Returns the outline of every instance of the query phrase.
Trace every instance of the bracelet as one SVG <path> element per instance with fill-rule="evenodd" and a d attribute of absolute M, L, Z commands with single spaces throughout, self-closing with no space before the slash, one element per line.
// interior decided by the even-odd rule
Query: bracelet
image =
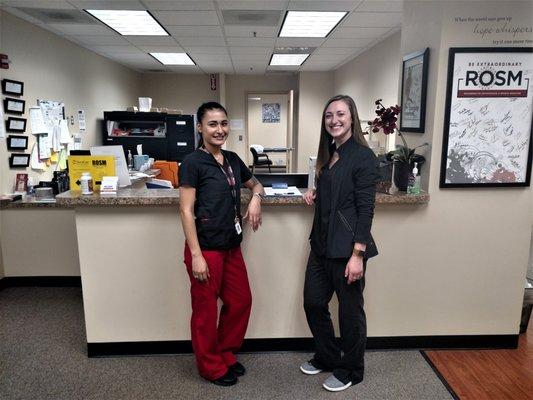
<path fill-rule="evenodd" d="M 263 196 L 261 194 L 257 193 L 253 193 L 253 196 L 257 196 L 261 201 L 263 200 Z"/>

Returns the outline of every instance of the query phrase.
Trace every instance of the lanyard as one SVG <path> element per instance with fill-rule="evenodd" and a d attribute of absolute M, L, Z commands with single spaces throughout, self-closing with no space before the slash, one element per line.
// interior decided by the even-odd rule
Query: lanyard
<path fill-rule="evenodd" d="M 200 147 L 203 151 L 211 155 L 218 166 L 226 178 L 227 182 L 230 187 L 231 194 L 233 199 L 233 202 L 235 218 L 234 217 L 235 222 L 239 222 L 237 208 L 236 184 L 236 182 L 233 170 L 229 162 L 226 158 L 222 152 L 224 162 L 225 162 L 228 168 L 227 171 L 222 166 L 216 159 L 214 155 L 208 151 L 205 147 Z"/>

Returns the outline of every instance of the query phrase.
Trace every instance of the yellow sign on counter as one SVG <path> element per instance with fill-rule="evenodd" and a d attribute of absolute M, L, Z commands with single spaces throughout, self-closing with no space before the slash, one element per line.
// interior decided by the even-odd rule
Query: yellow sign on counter
<path fill-rule="evenodd" d="M 99 191 L 103 175 L 104 176 L 115 176 L 115 161 L 114 156 L 68 156 L 68 165 L 70 184 L 70 190 L 75 191 L 81 191 L 80 183 L 80 179 L 83 172 L 89 172 L 93 180 L 93 187 Z"/>

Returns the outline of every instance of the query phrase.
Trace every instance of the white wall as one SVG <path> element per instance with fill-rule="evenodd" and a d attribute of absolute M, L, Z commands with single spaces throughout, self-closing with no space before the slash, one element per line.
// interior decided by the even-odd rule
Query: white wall
<path fill-rule="evenodd" d="M 140 91 L 139 74 L 62 38 L 7 13 L 1 13 L 1 45 L 2 53 L 8 54 L 11 61 L 10 68 L 2 71 L 2 77 L 24 81 L 24 94 L 22 99 L 26 101 L 26 112 L 29 106 L 36 105 L 36 99 L 64 101 L 67 115 L 76 115 L 78 108 L 86 111 L 87 131 L 83 138 L 83 146 L 87 148 L 92 145 L 101 143 L 101 131 L 96 119 L 102 119 L 104 110 L 120 110 L 131 104 L 136 104 Z M 16 173 L 27 172 L 37 181 L 51 179 L 53 169 L 49 168 L 45 173 L 39 173 L 29 170 L 9 170 L 7 160 L 9 154 L 4 143 L 0 147 L 0 161 L 2 165 L 0 176 L 0 193 L 12 192 Z M 26 131 L 30 138 L 28 154 L 34 142 L 28 126 Z M 72 132 L 78 130 L 77 121 L 74 126 L 69 126 Z"/>
<path fill-rule="evenodd" d="M 195 114 L 199 105 L 205 102 L 212 101 L 219 102 L 219 91 L 220 85 L 217 83 L 217 90 L 210 90 L 210 75 L 200 74 L 143 73 L 141 77 L 141 92 L 143 97 L 152 97 L 152 107 L 165 107 L 183 110 L 183 114 Z"/>
<path fill-rule="evenodd" d="M 309 156 L 316 156 L 319 142 L 322 115 L 325 104 L 333 95 L 339 93 L 334 91 L 334 85 L 333 74 L 330 72 L 301 72 L 299 76 L 299 99 L 297 153 L 297 157 L 298 163 L 296 172 L 304 173 L 308 173 L 308 162 Z"/>

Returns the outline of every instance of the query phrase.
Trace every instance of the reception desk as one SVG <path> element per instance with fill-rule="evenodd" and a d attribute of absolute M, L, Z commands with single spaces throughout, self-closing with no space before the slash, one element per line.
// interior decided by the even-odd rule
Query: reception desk
<path fill-rule="evenodd" d="M 148 352 L 170 352 L 187 350 L 190 336 L 189 327 L 190 312 L 189 279 L 183 263 L 184 236 L 179 217 L 179 192 L 175 190 L 155 190 L 128 189 L 119 191 L 117 196 L 83 195 L 69 192 L 57 196 L 57 206 L 74 209 L 87 338 L 90 355 Z M 253 295 L 253 309 L 246 338 L 259 340 L 267 348 L 292 348 L 300 346 L 298 340 L 310 337 L 303 309 L 303 280 L 309 248 L 308 239 L 312 221 L 313 208 L 304 204 L 302 197 L 271 197 L 263 201 L 263 226 L 255 233 L 245 224 L 244 231 L 243 253 L 247 263 L 250 283 Z M 378 218 L 380 207 L 394 204 L 415 210 L 429 201 L 429 196 L 385 195 L 377 194 Z M 367 290 L 371 299 L 384 294 L 374 293 L 375 287 L 371 260 Z M 370 332 L 381 317 L 378 313 L 368 312 Z M 250 191 L 242 190 L 243 212 L 250 198 Z M 376 238 L 379 247 L 379 234 Z"/>

